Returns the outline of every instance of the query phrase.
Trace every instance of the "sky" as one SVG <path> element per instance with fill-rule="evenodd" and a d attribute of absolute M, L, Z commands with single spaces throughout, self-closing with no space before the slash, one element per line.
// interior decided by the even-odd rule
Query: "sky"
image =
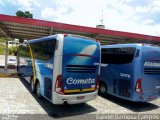
<path fill-rule="evenodd" d="M 160 36 L 160 0 L 0 0 L 0 14 L 15 15 L 15 14 L 18 10 L 25 11 L 30 11 L 33 15 L 33 19 L 38 19 L 57 22 L 78 25 L 92 27 L 96 27 L 96 25 L 101 24 L 101 20 L 103 17 L 103 24 L 105 25 L 105 29 L 120 31 L 130 32 L 135 33 L 145 34 L 149 35 Z"/>

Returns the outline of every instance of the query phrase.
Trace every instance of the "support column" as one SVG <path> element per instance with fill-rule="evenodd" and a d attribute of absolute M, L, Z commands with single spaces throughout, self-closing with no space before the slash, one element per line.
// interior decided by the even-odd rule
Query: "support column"
<path fill-rule="evenodd" d="M 50 30 L 50 35 L 54 34 L 53 33 L 53 26 Z"/>
<path fill-rule="evenodd" d="M 7 70 L 7 66 L 8 54 L 8 38 L 7 38 L 6 42 L 6 46 L 5 59 L 5 70 Z"/>

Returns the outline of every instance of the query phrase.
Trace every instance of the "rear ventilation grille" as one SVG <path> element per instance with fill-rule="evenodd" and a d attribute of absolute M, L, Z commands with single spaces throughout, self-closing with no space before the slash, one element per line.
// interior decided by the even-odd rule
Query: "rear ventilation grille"
<path fill-rule="evenodd" d="M 160 74 L 160 68 L 144 68 L 144 73 L 147 74 Z"/>
<path fill-rule="evenodd" d="M 131 93 L 131 82 L 128 80 L 121 79 L 119 80 L 118 81 L 118 90 L 119 88 L 118 92 L 119 90 L 119 95 L 122 96 L 126 97 L 130 97 Z"/>
<path fill-rule="evenodd" d="M 113 93 L 116 94 L 117 94 L 117 84 L 118 80 L 116 79 L 114 79 L 113 82 Z"/>
<path fill-rule="evenodd" d="M 82 65 L 66 65 L 66 70 L 67 72 L 80 73 L 95 73 L 96 69 L 96 66 L 92 66 Z"/>

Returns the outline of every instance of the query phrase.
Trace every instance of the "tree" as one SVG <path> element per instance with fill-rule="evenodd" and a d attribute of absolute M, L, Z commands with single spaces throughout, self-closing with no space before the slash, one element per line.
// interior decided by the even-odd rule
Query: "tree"
<path fill-rule="evenodd" d="M 33 14 L 32 14 L 28 11 L 22 12 L 21 10 L 16 12 L 16 16 L 28 18 L 33 18 Z"/>
<path fill-rule="evenodd" d="M 33 13 L 32 15 L 29 11 L 25 11 L 24 14 L 25 17 L 28 18 L 33 18 Z"/>
<path fill-rule="evenodd" d="M 16 15 L 20 17 L 24 17 L 24 12 L 20 11 L 18 11 L 17 10 Z"/>

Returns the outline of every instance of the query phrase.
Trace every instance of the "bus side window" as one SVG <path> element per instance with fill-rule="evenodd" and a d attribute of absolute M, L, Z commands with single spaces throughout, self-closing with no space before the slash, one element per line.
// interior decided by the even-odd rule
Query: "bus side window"
<path fill-rule="evenodd" d="M 30 58 L 30 51 L 28 45 L 23 46 L 22 44 L 19 48 L 19 52 L 20 56 L 26 58 Z"/>
<path fill-rule="evenodd" d="M 53 58 L 55 49 L 56 41 L 54 40 L 47 40 L 45 41 L 31 44 L 32 49 L 33 53 L 35 59 L 44 60 L 48 60 Z"/>
<path fill-rule="evenodd" d="M 139 57 L 140 50 L 138 49 L 137 48 L 135 57 Z"/>
<path fill-rule="evenodd" d="M 20 55 L 19 60 L 19 65 L 21 66 L 19 66 L 22 70 L 23 73 L 22 74 L 26 76 L 30 76 L 32 73 L 32 69 L 31 65 L 32 67 L 31 61 L 30 50 L 28 45 L 21 45 L 19 48 L 19 57 Z M 30 65 L 29 63 L 30 61 Z"/>

